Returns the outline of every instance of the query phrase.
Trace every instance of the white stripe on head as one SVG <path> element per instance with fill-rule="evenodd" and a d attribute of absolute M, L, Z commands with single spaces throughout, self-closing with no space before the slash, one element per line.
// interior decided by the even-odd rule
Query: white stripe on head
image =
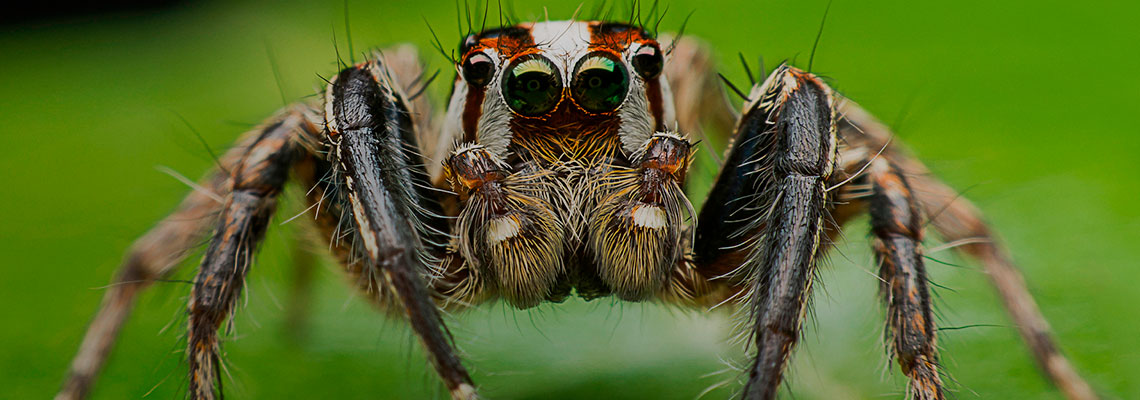
<path fill-rule="evenodd" d="M 508 150 L 512 136 L 509 125 L 511 114 L 503 98 L 501 90 L 502 69 L 501 67 L 495 78 L 486 89 L 482 105 L 482 112 L 477 124 L 476 140 L 479 144 L 483 145 L 493 154 L 501 160 L 505 160 L 508 154 Z"/>
<path fill-rule="evenodd" d="M 591 32 L 588 23 L 576 21 L 537 22 L 532 29 L 532 36 L 537 47 L 549 58 L 559 66 L 565 82 L 569 82 L 571 71 L 578 58 L 586 53 L 591 42 Z"/>

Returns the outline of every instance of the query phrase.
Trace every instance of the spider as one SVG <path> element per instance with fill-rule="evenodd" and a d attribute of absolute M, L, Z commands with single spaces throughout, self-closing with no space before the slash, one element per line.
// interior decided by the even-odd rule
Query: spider
<path fill-rule="evenodd" d="M 322 101 L 290 106 L 243 136 L 178 208 L 134 243 L 88 330 L 57 399 L 85 398 L 139 292 L 155 281 L 169 275 L 200 239 L 210 238 L 188 300 L 188 389 L 191 399 L 221 398 L 219 329 L 229 319 L 282 188 L 291 178 L 303 185 L 315 224 L 354 285 L 381 309 L 407 320 L 453 399 L 477 399 L 476 387 L 456 353 L 440 313 L 500 300 L 521 309 L 578 296 L 587 300 L 611 295 L 623 301 L 653 301 L 705 310 L 722 305 L 738 311 L 751 349 L 742 399 L 770 399 L 776 396 L 790 355 L 799 338 L 818 262 L 848 220 L 865 213 L 870 215 L 873 251 L 879 267 L 889 349 L 908 381 L 908 399 L 945 399 L 922 245 L 928 222 L 941 237 L 984 265 L 1041 369 L 1071 399 L 1097 397 L 1053 343 L 1049 329 L 1007 252 L 997 242 L 976 208 L 930 174 L 880 122 L 811 73 L 783 63 L 751 89 L 738 116 L 714 72 L 710 49 L 694 38 L 658 39 L 643 27 L 625 22 L 569 21 L 515 24 L 471 34 L 461 40 L 450 100 L 441 121 L 432 121 L 429 101 L 408 88 L 427 85 L 415 51 L 407 46 L 372 54 L 366 61 L 347 66 L 328 82 Z M 686 176 L 702 129 L 733 133 L 721 169 L 699 213 L 686 198 Z"/>

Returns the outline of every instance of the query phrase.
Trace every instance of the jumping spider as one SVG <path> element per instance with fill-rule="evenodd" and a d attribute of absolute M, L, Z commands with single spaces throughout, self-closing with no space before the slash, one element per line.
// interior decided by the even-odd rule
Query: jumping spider
<path fill-rule="evenodd" d="M 625 301 L 654 301 L 703 309 L 722 304 L 741 313 L 754 351 L 742 398 L 774 399 L 790 354 L 799 338 L 817 262 L 847 221 L 868 212 L 887 316 L 889 347 L 909 382 L 908 399 L 944 399 L 922 245 L 927 221 L 946 240 L 984 265 L 1041 368 L 1071 399 L 1096 397 L 1054 345 L 1047 326 L 1006 252 L 996 242 L 976 209 L 909 155 L 884 125 L 810 73 L 784 64 L 752 88 L 739 116 L 735 115 L 713 70 L 709 51 L 693 39 L 657 40 L 641 26 L 609 22 L 561 21 L 507 26 L 469 35 L 461 41 L 452 95 L 440 124 L 434 124 L 424 96 L 408 96 L 402 82 L 420 81 L 423 73 L 413 50 L 376 51 L 367 61 L 348 66 L 329 81 L 321 104 L 292 105 L 244 136 L 179 208 L 134 244 L 85 337 L 58 399 L 85 397 L 138 293 L 157 279 L 166 277 L 200 239 L 212 236 L 193 285 L 188 308 L 189 395 L 194 399 L 219 399 L 219 329 L 232 312 L 283 185 L 292 177 L 304 187 L 318 228 L 352 280 L 378 307 L 407 318 L 453 399 L 476 399 L 476 388 L 454 350 L 439 309 L 457 310 L 500 299 L 519 309 L 560 301 L 573 294 L 588 299 L 611 295 Z M 698 214 L 683 192 L 695 145 L 690 136 L 707 129 L 733 133 L 724 165 Z"/>

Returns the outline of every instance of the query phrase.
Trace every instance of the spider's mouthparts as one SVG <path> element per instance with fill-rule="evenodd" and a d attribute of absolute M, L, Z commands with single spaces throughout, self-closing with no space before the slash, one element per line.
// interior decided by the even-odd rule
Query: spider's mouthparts
<path fill-rule="evenodd" d="M 550 296 L 559 276 L 565 272 L 563 260 L 565 228 L 557 219 L 549 202 L 544 175 L 508 174 L 505 165 L 497 161 L 486 148 L 474 147 L 456 151 L 446 163 L 446 172 L 455 190 L 466 197 L 466 205 L 459 217 L 457 229 L 461 232 L 460 251 L 467 262 L 492 285 L 498 289 L 500 295 L 515 307 L 528 308 L 536 305 Z"/>
<path fill-rule="evenodd" d="M 635 301 L 650 298 L 662 288 L 669 271 L 681 255 L 680 239 L 685 211 L 691 208 L 680 186 L 691 157 L 691 144 L 681 136 L 665 133 L 654 135 L 634 157 L 637 168 L 612 172 L 604 178 L 603 189 L 597 210 L 589 216 L 589 242 L 600 277 L 620 299 Z"/>

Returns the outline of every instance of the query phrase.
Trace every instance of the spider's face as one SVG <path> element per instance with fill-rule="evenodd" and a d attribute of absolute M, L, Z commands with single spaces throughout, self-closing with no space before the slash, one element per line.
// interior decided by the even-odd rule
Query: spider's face
<path fill-rule="evenodd" d="M 646 31 L 631 25 L 596 22 L 561 21 L 527 24 L 489 30 L 466 37 L 460 47 L 462 55 L 444 129 L 444 136 L 459 142 L 481 144 L 502 161 L 515 157 L 553 162 L 567 156 L 576 159 L 614 154 L 619 145 L 626 155 L 635 152 L 645 144 L 655 131 L 662 131 L 673 120 L 672 98 L 662 73 L 664 54 L 660 46 Z"/>
<path fill-rule="evenodd" d="M 511 304 L 521 308 L 564 298 L 573 287 L 585 298 L 613 293 L 624 299 L 644 300 L 660 289 L 680 254 L 680 234 L 688 204 L 680 185 L 691 153 L 689 141 L 679 134 L 662 132 L 674 119 L 673 100 L 663 73 L 664 53 L 657 41 L 639 27 L 617 23 L 565 21 L 518 25 L 481 32 L 464 38 L 458 72 L 441 139 L 459 144 L 445 160 L 445 174 L 463 203 L 456 222 L 459 252 L 483 279 Z"/>

